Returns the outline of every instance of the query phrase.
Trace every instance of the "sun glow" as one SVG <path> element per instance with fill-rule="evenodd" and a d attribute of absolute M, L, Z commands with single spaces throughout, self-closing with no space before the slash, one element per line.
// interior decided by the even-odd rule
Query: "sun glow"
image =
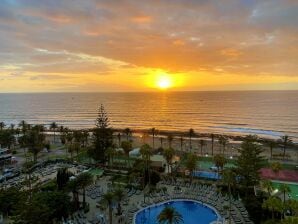
<path fill-rule="evenodd" d="M 161 75 L 161 76 L 157 78 L 156 82 L 156 86 L 157 84 L 158 88 L 163 89 L 167 89 L 171 87 L 172 85 L 172 81 L 170 76 L 166 75 Z"/>
<path fill-rule="evenodd" d="M 180 87 L 184 85 L 183 75 L 184 76 L 182 73 L 169 73 L 160 69 L 156 70 L 154 70 L 148 71 L 145 81 L 145 85 L 151 89 L 152 90 L 157 90 L 155 89 L 162 90 L 162 91 L 172 89 L 170 90 L 175 90 L 178 88 L 182 88 Z"/>

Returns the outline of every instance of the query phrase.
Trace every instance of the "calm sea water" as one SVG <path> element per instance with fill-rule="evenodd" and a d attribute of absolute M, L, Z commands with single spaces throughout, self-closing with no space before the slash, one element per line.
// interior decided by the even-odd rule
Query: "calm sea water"
<path fill-rule="evenodd" d="M 22 120 L 36 124 L 48 124 L 54 121 L 61 125 L 67 126 L 71 128 L 80 128 L 93 127 L 99 105 L 103 103 L 110 117 L 112 127 L 120 128 L 145 129 L 153 127 L 164 130 L 180 130 L 185 131 L 192 127 L 196 132 L 235 134 L 256 134 L 267 137 L 278 137 L 287 134 L 298 140 L 298 91 L 252 91 L 240 92 L 170 92 L 148 93 L 71 93 L 17 94 L 0 94 L 0 120 L 8 124 L 13 123 L 17 124 Z"/>

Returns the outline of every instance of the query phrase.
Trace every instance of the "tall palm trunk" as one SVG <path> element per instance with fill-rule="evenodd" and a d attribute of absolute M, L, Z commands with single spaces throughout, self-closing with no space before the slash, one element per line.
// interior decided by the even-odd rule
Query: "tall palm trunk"
<path fill-rule="evenodd" d="M 189 176 L 190 174 L 190 185 L 192 183 L 193 177 L 193 170 L 191 170 Z"/>
<path fill-rule="evenodd" d="M 211 145 L 212 157 L 214 153 L 214 137 L 212 135 L 211 143 Z"/>
<path fill-rule="evenodd" d="M 85 209 L 86 205 L 86 195 L 85 186 L 83 189 L 83 206 Z"/>
<path fill-rule="evenodd" d="M 121 203 L 119 201 L 117 204 L 117 211 L 118 215 L 121 215 L 121 209 L 122 211 L 121 207 Z"/>
<path fill-rule="evenodd" d="M 56 136 L 55 129 L 53 130 L 54 134 L 54 143 L 56 143 Z"/>
<path fill-rule="evenodd" d="M 121 147 L 121 134 L 119 132 L 117 138 L 118 136 L 118 146 Z"/>
<path fill-rule="evenodd" d="M 37 155 L 38 154 L 34 153 L 33 154 L 34 163 L 38 162 L 37 161 Z"/>
<path fill-rule="evenodd" d="M 73 201 L 75 209 L 76 210 L 78 210 L 79 206 L 79 196 L 77 191 L 75 190 L 72 191 L 73 195 Z"/>
<path fill-rule="evenodd" d="M 113 224 L 112 219 L 112 204 L 109 204 L 109 223 L 112 224 Z"/>
<path fill-rule="evenodd" d="M 155 135 L 153 133 L 152 140 L 152 147 L 154 151 L 155 148 Z"/>
<path fill-rule="evenodd" d="M 231 186 L 229 183 L 228 187 L 229 193 L 229 224 L 231 224 Z"/>
<path fill-rule="evenodd" d="M 183 151 L 183 138 L 181 136 L 180 141 L 180 150 Z"/>

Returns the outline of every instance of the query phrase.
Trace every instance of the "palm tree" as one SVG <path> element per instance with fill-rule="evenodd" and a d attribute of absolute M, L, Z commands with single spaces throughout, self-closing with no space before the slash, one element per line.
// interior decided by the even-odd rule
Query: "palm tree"
<path fill-rule="evenodd" d="M 118 143 L 118 147 L 122 146 L 121 145 L 121 134 L 120 131 L 117 135 Z"/>
<path fill-rule="evenodd" d="M 224 136 L 220 136 L 219 139 L 219 143 L 222 147 L 222 153 L 224 156 L 225 152 L 225 148 L 228 143 L 228 139 Z"/>
<path fill-rule="evenodd" d="M 140 150 L 140 155 L 141 153 L 142 158 L 146 163 L 147 164 L 149 163 L 151 154 L 151 147 L 147 144 L 146 144 L 142 146 Z"/>
<path fill-rule="evenodd" d="M 224 156 L 219 154 L 218 154 L 216 155 L 215 155 L 213 159 L 214 163 L 217 168 L 218 176 L 219 174 L 220 170 L 222 173 L 225 163 L 226 165 L 226 160 Z"/>
<path fill-rule="evenodd" d="M 112 192 L 109 192 L 105 193 L 102 197 L 102 202 L 107 205 L 109 212 L 109 224 L 110 224 L 114 223 L 112 221 L 112 214 L 113 204 L 115 197 L 114 199 L 114 194 Z"/>
<path fill-rule="evenodd" d="M 75 143 L 71 143 L 67 145 L 67 149 L 70 154 L 71 160 L 72 162 L 73 160 L 73 155 L 75 151 L 79 151 L 80 145 L 79 147 L 78 143 L 74 142 Z"/>
<path fill-rule="evenodd" d="M 2 131 L 6 125 L 5 124 L 4 122 L 0 122 L 0 130 Z"/>
<path fill-rule="evenodd" d="M 298 222 L 298 201 L 294 199 L 290 199 L 288 200 L 287 200 L 284 206 L 284 207 L 286 210 L 290 210 L 292 214 L 292 215 L 296 216 Z M 295 223 L 294 221 L 293 223 Z M 297 221 L 296 223 L 298 223 Z"/>
<path fill-rule="evenodd" d="M 36 162 L 38 153 L 42 150 L 45 145 L 45 135 L 39 131 L 41 130 L 36 126 L 35 126 L 24 136 L 24 145 L 28 147 L 30 152 L 33 154 L 34 162 Z"/>
<path fill-rule="evenodd" d="M 122 211 L 121 205 L 121 201 L 126 197 L 125 191 L 121 188 L 117 188 L 114 192 L 114 196 L 117 202 L 117 211 L 118 215 L 121 215 Z"/>
<path fill-rule="evenodd" d="M 144 168 L 144 188 L 145 186 L 146 170 L 148 174 L 149 184 L 150 186 L 150 166 L 149 166 L 151 154 L 151 147 L 147 144 L 146 144 L 142 146 L 140 150 L 141 155 L 145 165 Z"/>
<path fill-rule="evenodd" d="M 29 196 L 31 199 L 32 190 L 31 179 L 32 167 L 32 163 L 27 161 L 27 158 L 25 162 L 23 165 L 25 174 L 26 174 L 26 178 L 28 185 L 29 192 Z"/>
<path fill-rule="evenodd" d="M 262 207 L 269 210 L 270 212 L 271 210 L 272 217 L 272 221 L 274 218 L 274 213 L 275 211 L 280 212 L 284 211 L 283 210 L 283 206 L 281 200 L 279 198 L 271 196 L 272 197 L 270 197 L 266 200 L 263 202 Z"/>
<path fill-rule="evenodd" d="M 283 149 L 283 159 L 285 159 L 286 151 L 287 147 L 291 145 L 292 143 L 292 139 L 287 135 L 283 136 L 282 135 L 279 141 Z"/>
<path fill-rule="evenodd" d="M 50 125 L 50 130 L 53 130 L 54 134 L 54 144 L 56 142 L 55 137 L 55 136 L 56 132 L 55 134 L 57 127 L 58 129 L 58 124 L 57 126 L 56 122 L 52 122 Z"/>
<path fill-rule="evenodd" d="M 86 205 L 86 198 L 85 200 L 86 190 L 85 192 L 86 187 L 87 187 L 93 183 L 93 178 L 92 174 L 91 174 L 87 172 L 86 173 L 82 173 L 76 178 L 79 186 L 83 191 L 83 206 L 85 209 Z"/>
<path fill-rule="evenodd" d="M 201 151 L 201 155 L 203 155 L 203 148 L 206 144 L 205 140 L 201 139 L 199 141 Z"/>
<path fill-rule="evenodd" d="M 279 189 L 283 194 L 283 202 L 285 203 L 286 198 L 286 194 L 291 192 L 291 190 L 289 186 L 285 184 L 281 184 L 279 187 Z"/>
<path fill-rule="evenodd" d="M 121 144 L 121 148 L 123 149 L 126 156 L 129 157 L 129 153 L 132 149 L 132 143 L 129 141 L 123 141 Z"/>
<path fill-rule="evenodd" d="M 261 183 L 262 187 L 265 189 L 266 189 L 267 192 L 270 196 L 271 194 L 273 189 L 273 185 L 271 181 L 269 180 L 263 180 Z"/>
<path fill-rule="evenodd" d="M 189 143 L 190 151 L 192 150 L 192 137 L 194 136 L 195 132 L 192 128 L 190 130 L 189 128 L 188 135 L 189 139 Z"/>
<path fill-rule="evenodd" d="M 173 148 L 167 148 L 169 149 L 165 149 L 163 153 L 163 156 L 167 162 L 168 168 L 168 173 L 170 173 L 170 167 L 172 163 L 172 160 L 175 154 L 175 152 Z"/>
<path fill-rule="evenodd" d="M 282 168 L 282 167 L 281 163 L 277 162 L 272 162 L 274 163 L 270 163 L 272 164 L 270 165 L 273 172 L 274 172 L 277 176 L 279 172 Z"/>
<path fill-rule="evenodd" d="M 86 147 L 88 144 L 88 139 L 89 135 L 88 131 L 84 130 L 86 131 L 82 131 L 82 142 L 84 147 Z"/>
<path fill-rule="evenodd" d="M 156 131 L 158 131 L 154 128 L 152 128 L 151 127 L 150 132 L 152 136 L 152 147 L 154 151 L 155 148 L 155 139 Z"/>
<path fill-rule="evenodd" d="M 108 158 L 108 165 L 111 166 L 113 165 L 114 157 L 116 154 L 116 150 L 112 147 L 111 147 L 106 150 L 106 154 Z"/>
<path fill-rule="evenodd" d="M 212 157 L 214 153 L 214 143 L 215 135 L 213 133 L 209 136 L 211 136 L 211 145 Z"/>
<path fill-rule="evenodd" d="M 129 128 L 125 128 L 123 131 L 126 136 L 127 140 L 128 142 L 129 140 L 130 135 L 131 137 L 132 132 Z"/>
<path fill-rule="evenodd" d="M 183 218 L 181 214 L 177 212 L 177 210 L 175 208 L 168 206 L 161 211 L 157 218 L 158 223 L 161 224 L 179 224 L 183 223 Z"/>
<path fill-rule="evenodd" d="M 73 202 L 75 210 L 77 210 L 79 207 L 80 202 L 79 201 L 79 192 L 80 186 L 78 181 L 76 180 L 78 179 L 72 179 L 74 180 L 70 180 L 67 185 L 68 189 L 72 192 L 73 196 Z"/>
<path fill-rule="evenodd" d="M 132 142 L 128 141 L 124 141 L 122 142 L 121 143 L 121 147 L 124 151 L 125 155 L 127 159 L 127 165 L 131 166 L 130 165 L 129 153 L 132 149 Z"/>
<path fill-rule="evenodd" d="M 180 140 L 180 150 L 183 151 L 183 145 L 184 139 L 181 135 Z"/>
<path fill-rule="evenodd" d="M 59 128 L 59 132 L 62 133 L 63 133 L 65 129 L 63 125 L 62 124 Z"/>
<path fill-rule="evenodd" d="M 160 139 L 160 147 L 163 148 L 163 137 L 158 138 Z"/>
<path fill-rule="evenodd" d="M 71 153 L 71 157 L 72 159 L 73 151 L 74 151 L 73 148 L 73 137 L 74 139 L 73 134 L 74 133 L 68 132 L 66 134 L 66 143 L 67 141 L 66 153 L 67 155 L 67 150 Z"/>
<path fill-rule="evenodd" d="M 231 191 L 231 187 L 234 183 L 236 179 L 236 176 L 235 171 L 234 173 L 232 169 L 228 169 L 223 172 L 223 183 L 224 183 L 228 186 L 229 198 L 229 223 L 231 223 L 231 195 L 232 195 Z"/>
<path fill-rule="evenodd" d="M 21 128 L 23 134 L 25 134 L 26 131 L 28 127 L 28 125 L 23 119 L 19 124 L 18 126 Z"/>
<path fill-rule="evenodd" d="M 273 148 L 277 146 L 277 144 L 275 140 L 269 140 L 264 143 L 269 147 L 270 151 L 270 157 L 272 160 L 273 154 Z"/>
<path fill-rule="evenodd" d="M 280 222 L 282 224 L 297 224 L 298 222 L 298 217 L 290 216 L 287 217 Z"/>
<path fill-rule="evenodd" d="M 190 180 L 190 182 L 192 182 L 193 176 L 193 172 L 196 168 L 197 166 L 198 158 L 195 154 L 189 153 L 186 160 L 186 164 L 185 165 L 189 172 Z"/>
<path fill-rule="evenodd" d="M 172 148 L 173 136 L 172 134 L 168 134 L 167 136 L 168 144 L 169 148 Z"/>

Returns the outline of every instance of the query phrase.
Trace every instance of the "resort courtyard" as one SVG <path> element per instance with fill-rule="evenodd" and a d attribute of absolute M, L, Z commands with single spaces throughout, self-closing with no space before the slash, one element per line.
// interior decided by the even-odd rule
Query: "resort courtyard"
<path fill-rule="evenodd" d="M 229 215 L 229 196 L 220 193 L 215 184 L 203 184 L 198 181 L 195 181 L 191 184 L 183 178 L 174 180 L 172 177 L 164 177 L 151 192 L 144 190 L 144 191 L 133 188 L 125 188 L 125 196 L 121 202 L 121 215 L 117 215 L 117 204 L 115 201 L 112 206 L 112 210 L 113 224 L 122 223 L 147 224 L 156 223 L 156 217 L 144 214 L 140 214 L 152 206 L 153 207 L 175 201 L 184 201 L 197 202 L 201 207 L 206 208 L 212 211 L 211 216 L 207 217 L 207 221 L 203 220 L 204 214 L 196 214 L 202 219 L 200 223 L 207 224 L 209 219 L 213 220 L 210 223 L 229 223 L 228 219 Z M 103 205 L 102 197 L 105 193 L 110 192 L 118 188 L 117 184 L 113 184 L 111 180 L 113 176 L 103 176 L 96 179 L 93 184 L 92 184 L 86 188 L 86 200 L 89 205 L 90 211 L 86 213 L 79 211 L 63 221 L 62 223 L 66 223 L 81 224 L 85 223 L 100 224 L 104 224 L 109 223 L 109 208 Z M 249 218 L 248 214 L 241 200 L 232 199 L 230 211 L 231 213 L 231 224 L 240 223 L 252 223 Z M 188 224 L 196 223 L 196 217 L 191 217 L 192 221 Z M 82 201 L 82 192 L 80 192 L 80 198 Z M 182 215 L 187 216 L 187 214 Z"/>
<path fill-rule="evenodd" d="M 12 146 L 6 142 L 7 149 L 3 149 L 2 162 L 3 167 L 0 183 L 0 223 L 7 224 L 159 224 L 250 224 L 285 223 L 297 220 L 298 208 L 296 188 L 298 176 L 295 153 L 296 146 L 288 136 L 283 136 L 278 140 L 267 140 L 254 135 L 238 137 L 211 134 L 202 136 L 191 129 L 184 133 L 163 133 L 158 136 L 155 128 L 145 131 L 141 137 L 134 137 L 130 129 L 116 131 L 109 127 L 107 114 L 101 104 L 96 127 L 91 130 L 72 130 L 63 127 L 56 133 L 57 125 L 53 124 L 55 133 L 48 133 L 42 125 L 29 126 L 25 123 L 21 136 L 11 129 L 3 129 L 0 136 L 10 136 L 14 138 L 13 151 L 8 148 Z"/>

